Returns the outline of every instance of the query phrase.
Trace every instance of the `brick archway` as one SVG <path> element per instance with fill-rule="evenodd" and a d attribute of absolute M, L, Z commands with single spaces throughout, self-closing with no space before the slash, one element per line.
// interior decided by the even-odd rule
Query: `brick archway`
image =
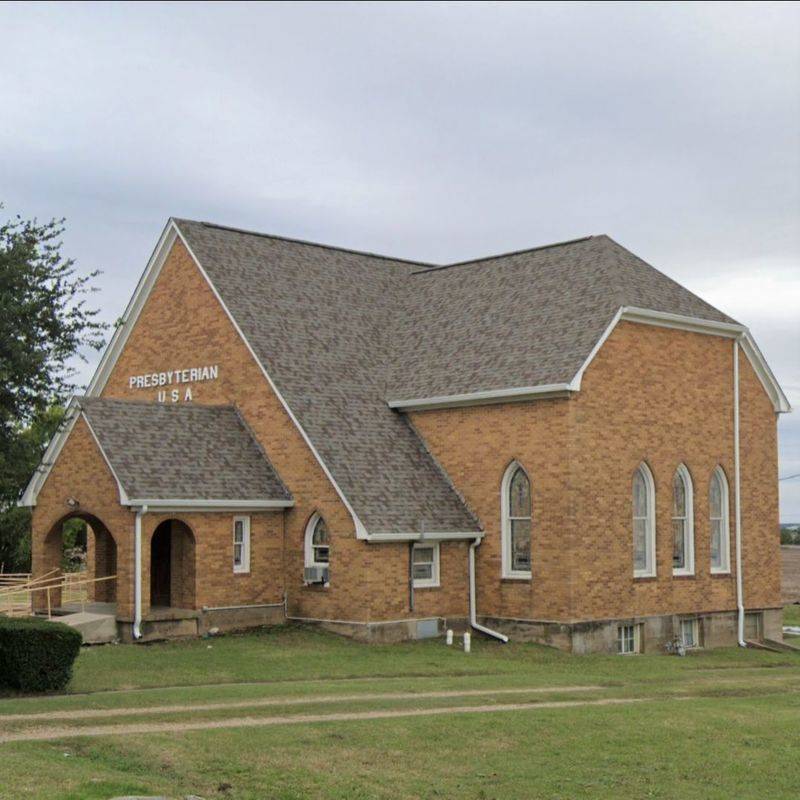
<path fill-rule="evenodd" d="M 89 512 L 81 510 L 66 514 L 54 523 L 45 537 L 41 565 L 36 571 L 41 575 L 52 571 L 54 576 L 63 575 L 62 564 L 64 553 L 63 526 L 67 521 L 74 519 L 82 520 L 87 525 L 86 550 L 86 568 L 83 577 L 88 580 L 117 575 L 117 546 L 115 538 L 109 529 L 99 517 Z M 80 592 L 85 592 L 85 599 L 90 602 L 116 603 L 117 595 L 117 578 L 87 584 Z M 62 603 L 76 598 L 63 598 L 61 589 L 51 589 L 50 594 L 50 603 L 53 608 L 61 607 Z M 33 607 L 41 610 L 47 606 L 47 599 L 44 592 L 36 592 L 33 596 Z"/>
<path fill-rule="evenodd" d="M 195 577 L 195 537 L 190 527 L 180 519 L 173 518 L 161 521 L 153 532 L 150 542 L 150 608 L 167 608 L 194 609 L 196 604 Z"/>

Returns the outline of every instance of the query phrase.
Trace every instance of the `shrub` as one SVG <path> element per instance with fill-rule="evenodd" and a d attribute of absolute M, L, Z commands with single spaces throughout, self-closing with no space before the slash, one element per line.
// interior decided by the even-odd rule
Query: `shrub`
<path fill-rule="evenodd" d="M 69 626 L 32 617 L 22 618 L 5 618 L 0 615 L 0 683 L 8 687 L 28 692 L 57 690 L 63 688 L 71 678 L 73 664 L 79 652 L 82 641 L 81 634 Z"/>

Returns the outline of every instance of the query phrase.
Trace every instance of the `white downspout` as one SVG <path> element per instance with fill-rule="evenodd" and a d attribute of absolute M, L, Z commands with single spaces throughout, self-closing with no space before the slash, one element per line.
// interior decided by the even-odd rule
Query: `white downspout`
<path fill-rule="evenodd" d="M 142 606 L 142 566 L 141 549 L 142 527 L 142 517 L 148 510 L 146 504 L 140 508 L 136 510 L 134 530 L 134 610 L 133 637 L 135 641 L 141 638 Z"/>
<path fill-rule="evenodd" d="M 736 579 L 738 618 L 737 633 L 739 646 L 747 647 L 744 637 L 744 626 L 745 612 L 743 594 L 741 517 L 740 476 L 740 432 L 739 409 L 739 338 L 734 340 L 734 363 L 733 367 L 734 389 L 734 485 L 735 519 Z"/>
<path fill-rule="evenodd" d="M 483 633 L 498 639 L 504 643 L 508 643 L 508 637 L 503 634 L 485 627 L 477 622 L 476 603 L 475 551 L 477 546 L 481 543 L 481 538 L 477 537 L 471 544 L 469 550 L 469 621 L 472 628 Z"/>

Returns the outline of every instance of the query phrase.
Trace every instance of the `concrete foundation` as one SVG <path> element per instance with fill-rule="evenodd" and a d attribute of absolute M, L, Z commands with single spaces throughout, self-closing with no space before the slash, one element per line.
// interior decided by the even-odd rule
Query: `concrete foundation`
<path fill-rule="evenodd" d="M 478 618 L 482 624 L 507 635 L 513 641 L 535 642 L 577 654 L 600 653 L 616 653 L 618 649 L 618 628 L 622 625 L 639 625 L 640 653 L 665 653 L 667 645 L 679 637 L 681 620 L 697 619 L 699 647 L 706 648 L 733 646 L 737 644 L 738 613 L 733 610 L 692 614 L 668 615 L 567 623 L 487 617 Z M 782 638 L 782 608 L 747 610 L 745 620 L 745 639 L 757 642 Z"/>
<path fill-rule="evenodd" d="M 479 616 L 479 623 L 507 635 L 512 642 L 534 642 L 579 655 L 593 653 L 616 653 L 618 648 L 618 628 L 622 625 L 639 625 L 639 653 L 665 653 L 667 645 L 678 638 L 681 620 L 697 619 L 698 647 L 705 648 L 735 646 L 737 642 L 737 611 L 721 611 L 686 615 L 666 615 L 568 623 Z M 166 609 L 151 612 L 142 624 L 142 642 L 197 636 L 216 628 L 223 632 L 284 623 L 288 621 L 302 622 L 364 643 L 393 643 L 443 636 L 447 628 L 459 635 L 470 629 L 466 618 L 446 618 L 436 617 L 378 622 L 324 620 L 284 616 L 283 604 L 267 605 L 205 609 L 201 611 Z M 750 609 L 746 612 L 745 639 L 754 642 L 782 639 L 782 608 Z M 119 638 L 123 641 L 132 641 L 131 621 L 117 619 Z"/>

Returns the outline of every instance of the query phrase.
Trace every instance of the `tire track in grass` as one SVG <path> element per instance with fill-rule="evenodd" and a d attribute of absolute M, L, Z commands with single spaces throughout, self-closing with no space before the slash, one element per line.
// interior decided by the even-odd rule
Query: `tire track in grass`
<path fill-rule="evenodd" d="M 128 707 L 101 709 L 55 710 L 56 711 L 0 715 L 0 723 L 58 720 L 77 720 L 126 716 L 134 716 L 249 708 L 322 704 L 341 702 L 430 699 L 439 699 L 459 697 L 491 696 L 517 694 L 551 694 L 558 693 L 600 691 L 606 687 L 597 685 L 593 686 L 491 688 L 467 690 L 450 690 L 413 692 L 364 693 L 345 695 L 316 695 L 256 698 L 229 702 L 179 704 L 147 707 Z"/>
<path fill-rule="evenodd" d="M 424 709 L 381 710 L 324 714 L 309 714 L 288 716 L 246 717 L 212 721 L 122 724 L 80 728 L 54 727 L 7 733 L 0 732 L 0 744 L 21 741 L 43 741 L 81 737 L 124 736 L 144 734 L 177 733 L 216 729 L 281 726 L 302 724 L 449 715 L 527 711 L 597 706 L 628 705 L 647 702 L 648 698 L 606 698 L 595 700 L 551 701 L 528 703 L 495 704 L 479 706 L 436 707 Z"/>

